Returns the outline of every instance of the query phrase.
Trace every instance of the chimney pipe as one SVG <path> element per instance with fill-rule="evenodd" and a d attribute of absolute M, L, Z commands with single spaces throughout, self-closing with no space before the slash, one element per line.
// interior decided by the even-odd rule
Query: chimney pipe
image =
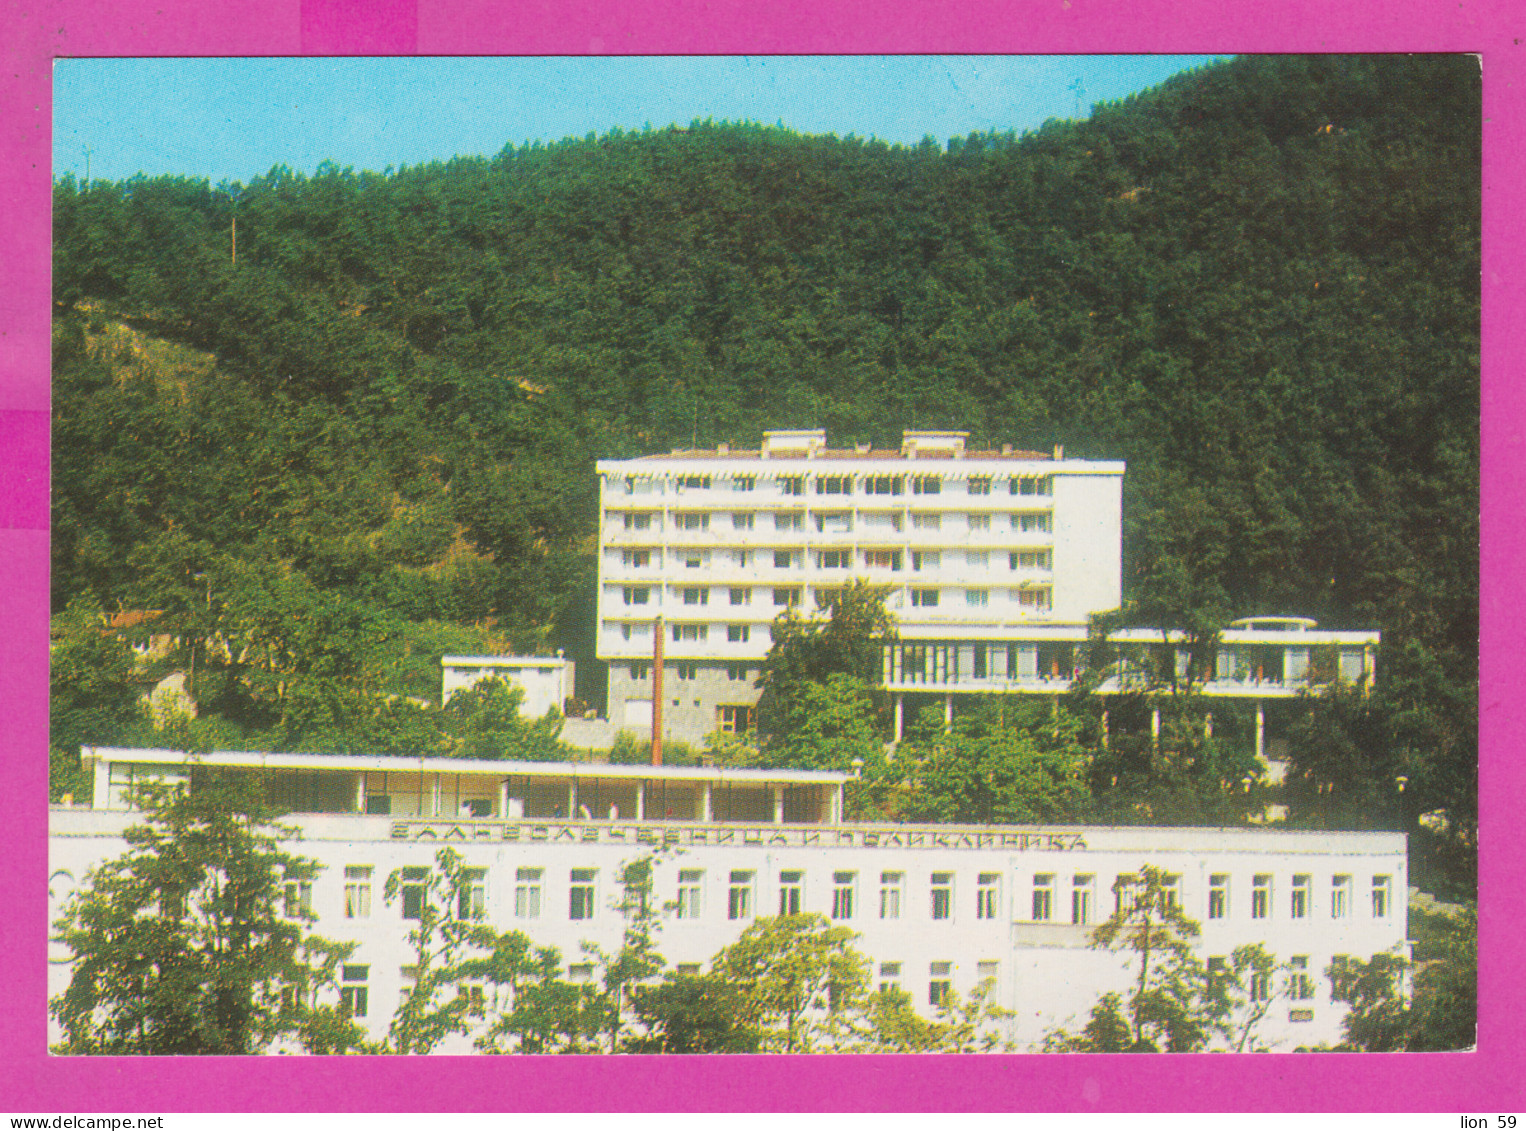
<path fill-rule="evenodd" d="M 1053 459 L 1056 461 L 1060 461 L 1064 459 L 1064 446 L 1061 444 L 1055 444 L 1053 451 Z"/>
<path fill-rule="evenodd" d="M 659 768 L 662 764 L 663 661 L 664 653 L 663 628 L 663 619 L 659 614 L 654 621 L 652 729 L 650 764 Z"/>

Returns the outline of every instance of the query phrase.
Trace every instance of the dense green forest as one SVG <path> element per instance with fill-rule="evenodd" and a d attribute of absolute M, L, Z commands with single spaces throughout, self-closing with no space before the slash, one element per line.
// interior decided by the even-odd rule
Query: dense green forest
<path fill-rule="evenodd" d="M 123 608 L 163 610 L 157 627 L 190 642 L 193 691 L 220 744 L 280 740 L 300 747 L 437 694 L 442 651 L 567 649 L 594 697 L 595 459 L 722 441 L 755 443 L 762 428 L 825 426 L 833 443 L 895 444 L 902 428 L 962 428 L 987 441 L 1126 461 L 1124 586 L 1130 613 L 1155 623 L 1220 625 L 1235 615 L 1290 612 L 1385 633 L 1378 693 L 1331 703 L 1294 743 L 1306 814 L 1369 820 L 1376 795 L 1404 821 L 1443 807 L 1466 842 L 1476 813 L 1476 721 L 1481 97 L 1477 60 L 1461 56 L 1247 57 L 1188 73 L 1076 122 L 906 146 L 723 122 L 574 139 L 378 174 L 324 166 L 309 178 L 280 167 L 244 186 L 170 177 L 55 184 L 53 605 L 80 658 L 55 670 L 55 735 L 118 730 L 132 698 L 85 656 L 110 647 L 79 629 Z"/>

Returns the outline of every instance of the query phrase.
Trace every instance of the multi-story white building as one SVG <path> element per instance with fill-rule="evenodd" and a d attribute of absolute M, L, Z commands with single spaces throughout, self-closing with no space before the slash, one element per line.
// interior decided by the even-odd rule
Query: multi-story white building
<path fill-rule="evenodd" d="M 991 978 L 996 1002 L 1014 1013 L 1003 1036 L 1020 1049 L 1036 1048 L 1053 1026 L 1079 1027 L 1102 992 L 1128 989 L 1131 956 L 1095 949 L 1089 931 L 1114 911 L 1115 883 L 1149 865 L 1168 873 L 1183 911 L 1202 926 L 1194 950 L 1211 967 L 1243 944 L 1262 943 L 1283 967 L 1255 989 L 1271 1003 L 1255 1034 L 1258 1044 L 1282 1050 L 1339 1040 L 1342 1006 L 1331 1001 L 1324 971 L 1340 957 L 1406 952 L 1406 839 L 1400 834 L 1177 828 L 1020 827 L 858 824 L 843 821 L 845 775 L 819 772 L 467 761 L 447 759 L 217 753 L 198 763 L 262 773 L 302 836 L 291 848 L 322 863 L 321 874 L 291 879 L 285 896 L 293 914 L 316 914 L 315 932 L 359 945 L 341 971 L 344 997 L 375 1036 L 384 1034 L 407 979 L 410 899 L 383 900 L 388 875 L 419 878 L 442 846 L 452 846 L 472 871 L 459 913 L 560 948 L 569 980 L 593 980 L 598 972 L 579 944 L 617 950 L 623 930 L 617 878 L 626 862 L 653 858 L 657 901 L 665 910 L 657 947 L 677 969 L 696 971 L 761 915 L 815 912 L 856 932 L 875 986 L 897 985 L 926 1013 L 950 991 L 964 995 Z M 83 761 L 94 773 L 93 808 L 55 806 L 50 817 L 51 920 L 94 865 L 124 852 L 123 830 L 142 818 L 128 807 L 132 785 L 145 779 L 196 781 L 197 770 L 177 751 L 86 749 Z M 50 995 L 67 985 L 70 954 L 53 944 Z"/>
<path fill-rule="evenodd" d="M 664 734 L 695 740 L 712 731 L 745 729 L 759 694 L 754 683 L 770 645 L 769 624 L 785 607 L 821 604 L 853 577 L 888 587 L 887 606 L 899 622 L 900 644 L 885 650 L 881 682 L 895 695 L 897 739 L 901 736 L 906 695 L 936 694 L 951 716 L 956 696 L 997 692 L 1054 694 L 1068 687 L 1077 670 L 1090 616 L 1120 606 L 1122 462 L 1065 459 L 1062 452 L 968 451 L 963 432 L 905 432 L 900 450 L 829 450 L 823 431 L 766 432 L 759 450 L 700 450 L 597 463 L 601 486 L 597 656 L 609 665 L 607 713 L 613 727 L 648 732 L 652 723 L 654 626 L 664 631 Z M 1209 671 L 1194 674 L 1206 694 L 1261 700 L 1287 697 L 1333 678 L 1364 679 L 1371 673 L 1376 632 L 1323 632 L 1301 618 L 1255 618 L 1228 629 Z M 1118 634 L 1117 641 L 1178 648 L 1180 636 L 1136 629 Z M 1139 674 L 1125 669 L 1100 687 L 1104 693 L 1129 689 Z M 1183 647 L 1172 662 L 1187 675 L 1189 658 Z"/>

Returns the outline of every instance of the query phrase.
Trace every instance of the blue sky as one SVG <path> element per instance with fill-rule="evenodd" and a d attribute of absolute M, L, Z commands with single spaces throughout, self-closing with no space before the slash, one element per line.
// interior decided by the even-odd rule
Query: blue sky
<path fill-rule="evenodd" d="M 705 118 L 781 123 L 797 132 L 848 134 L 910 144 L 930 135 L 942 141 L 974 131 L 1036 128 L 1048 119 L 1084 116 L 1095 102 L 1115 100 L 1210 60 L 1212 56 L 888 56 L 832 57 L 714 57 L 163 59 L 67 59 L 56 62 L 54 76 L 54 170 L 84 175 L 87 149 L 92 178 L 123 179 L 142 172 L 245 182 L 279 164 L 309 174 L 325 159 L 360 170 L 500 152 L 506 144 L 675 124 Z"/>

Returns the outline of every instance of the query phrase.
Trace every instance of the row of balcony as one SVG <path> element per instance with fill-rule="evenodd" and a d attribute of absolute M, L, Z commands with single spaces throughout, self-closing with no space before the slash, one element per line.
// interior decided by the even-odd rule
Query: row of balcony
<path fill-rule="evenodd" d="M 736 551 L 740 550 L 809 549 L 818 550 L 838 549 L 856 554 L 868 549 L 905 550 L 972 549 L 998 552 L 1010 549 L 1047 547 L 1055 544 L 1052 532 L 1043 530 L 1029 531 L 878 530 L 871 528 L 843 534 L 799 531 L 676 531 L 665 534 L 648 530 L 620 530 L 607 534 L 602 543 L 608 549 L 646 549 L 655 553 L 666 547 L 675 553 L 688 549 Z"/>
<path fill-rule="evenodd" d="M 649 566 L 606 565 L 603 575 L 606 584 L 628 584 L 658 587 L 665 585 L 674 590 L 698 587 L 723 588 L 753 584 L 781 584 L 807 582 L 818 584 L 845 584 L 853 578 L 864 578 L 879 585 L 912 586 L 972 586 L 983 588 L 1052 579 L 1052 558 L 1048 551 L 1015 551 L 983 566 L 958 561 L 949 565 L 912 562 L 909 569 L 893 565 L 853 568 L 823 564 L 793 554 L 788 564 L 778 564 L 770 554 L 745 564 L 706 566 L 701 573 L 690 573 L 682 566 L 657 567 Z"/>

